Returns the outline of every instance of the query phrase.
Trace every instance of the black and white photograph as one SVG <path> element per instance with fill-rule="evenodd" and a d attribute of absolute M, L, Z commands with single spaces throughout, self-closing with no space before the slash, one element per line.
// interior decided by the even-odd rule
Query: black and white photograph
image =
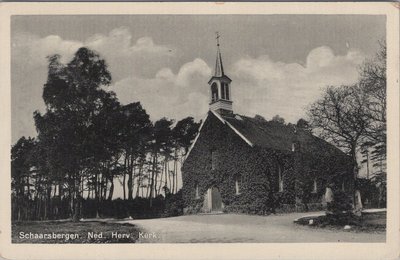
<path fill-rule="evenodd" d="M 386 243 L 388 230 L 388 175 L 397 173 L 389 170 L 388 149 L 388 18 L 386 14 L 346 14 L 225 13 L 177 14 L 168 12 L 156 14 L 22 14 L 10 16 L 10 141 L 7 179 L 10 197 L 9 220 L 11 244 L 167 244 L 326 243 L 342 244 L 355 243 Z"/>

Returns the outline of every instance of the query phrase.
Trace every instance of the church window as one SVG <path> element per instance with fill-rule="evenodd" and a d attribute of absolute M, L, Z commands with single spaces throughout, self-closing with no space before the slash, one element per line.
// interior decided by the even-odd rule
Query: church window
<path fill-rule="evenodd" d="M 296 151 L 295 150 L 295 143 L 292 143 L 292 152 Z"/>
<path fill-rule="evenodd" d="M 239 195 L 240 193 L 240 189 L 242 185 L 242 179 L 241 175 L 237 175 L 235 178 L 235 187 L 236 195 Z"/>
<path fill-rule="evenodd" d="M 211 151 L 211 168 L 212 170 L 216 169 L 217 160 L 216 159 L 216 151 Z"/>
<path fill-rule="evenodd" d="M 213 83 L 211 87 L 211 94 L 212 100 L 210 101 L 214 102 L 218 100 L 218 88 L 216 83 Z"/>
<path fill-rule="evenodd" d="M 278 164 L 278 178 L 279 192 L 283 192 L 284 188 L 284 186 L 282 172 L 281 168 Z"/>
<path fill-rule="evenodd" d="M 313 188 L 312 193 L 317 193 L 317 181 L 315 178 L 313 181 Z"/>
<path fill-rule="evenodd" d="M 199 191 L 199 187 L 197 183 L 195 186 L 195 198 L 198 199 L 200 198 Z"/>
<path fill-rule="evenodd" d="M 226 99 L 226 95 L 225 90 L 226 84 L 222 82 L 221 83 L 221 97 L 222 99 Z"/>
<path fill-rule="evenodd" d="M 222 99 L 229 100 L 229 88 L 228 84 L 224 83 L 221 83 L 221 95 Z"/>

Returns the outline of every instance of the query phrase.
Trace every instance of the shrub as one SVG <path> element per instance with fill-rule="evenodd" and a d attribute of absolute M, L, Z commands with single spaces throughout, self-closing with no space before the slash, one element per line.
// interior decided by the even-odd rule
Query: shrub
<path fill-rule="evenodd" d="M 347 194 L 340 190 L 336 190 L 334 193 L 334 201 L 329 204 L 328 206 L 328 210 L 332 212 L 333 214 L 337 214 L 349 211 L 352 209 L 352 199 Z"/>
<path fill-rule="evenodd" d="M 351 197 L 347 195 L 347 194 L 340 190 L 334 190 L 334 201 L 328 204 L 327 209 L 326 224 L 339 225 L 346 225 L 350 224 L 354 225 L 358 223 L 358 218 L 352 214 L 352 210 L 353 206 L 352 205 L 352 201 Z"/>
<path fill-rule="evenodd" d="M 165 203 L 165 207 L 164 216 L 178 216 L 183 214 L 183 210 L 184 204 L 182 196 L 182 192 L 181 189 L 178 193 L 174 194 L 169 194 L 166 196 Z"/>

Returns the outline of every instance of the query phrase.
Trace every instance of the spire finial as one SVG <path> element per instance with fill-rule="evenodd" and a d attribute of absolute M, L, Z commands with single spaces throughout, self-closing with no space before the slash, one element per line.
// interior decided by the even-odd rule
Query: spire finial
<path fill-rule="evenodd" d="M 217 50 L 217 56 L 215 70 L 214 76 L 220 77 L 224 75 L 224 72 L 222 63 L 222 59 L 220 49 L 220 43 L 219 41 L 220 35 L 218 31 L 216 32 Z"/>

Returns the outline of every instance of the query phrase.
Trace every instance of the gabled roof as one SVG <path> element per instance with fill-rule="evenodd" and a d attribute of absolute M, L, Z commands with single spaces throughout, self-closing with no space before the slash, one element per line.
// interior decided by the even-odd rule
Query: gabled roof
<path fill-rule="evenodd" d="M 285 152 L 292 152 L 292 144 L 296 143 L 299 145 L 302 152 L 320 153 L 322 150 L 331 152 L 338 155 L 344 155 L 344 153 L 336 147 L 304 130 L 300 129 L 295 129 L 294 125 L 287 125 L 269 121 L 263 121 L 245 116 L 235 114 L 227 115 L 221 115 L 211 110 L 204 119 L 197 135 L 188 152 L 186 158 L 188 157 L 198 138 L 201 133 L 202 127 L 210 114 L 213 115 L 230 128 L 244 141 L 251 147 L 257 146 L 262 148 L 266 148 L 278 150 Z"/>
<path fill-rule="evenodd" d="M 227 125 L 238 135 L 249 145 L 253 147 L 254 146 L 253 142 L 252 142 L 244 135 L 233 126 L 229 121 L 225 120 L 225 117 L 221 115 L 214 111 L 211 111 L 211 113 L 215 115 L 221 122 Z"/>
<path fill-rule="evenodd" d="M 201 133 L 201 131 L 209 115 L 211 114 L 218 118 L 222 123 L 227 125 L 237 134 L 248 144 L 253 147 L 253 144 L 247 139 L 228 122 L 223 119 L 217 112 L 213 111 L 209 111 L 204 118 L 200 126 L 197 134 L 187 153 L 185 157 L 185 159 L 188 158 L 189 155 L 196 143 Z"/>
<path fill-rule="evenodd" d="M 244 137 L 255 146 L 259 146 L 265 148 L 269 148 L 284 151 L 292 151 L 292 144 L 297 143 L 300 147 L 301 151 L 318 152 L 322 149 L 329 150 L 335 153 L 343 154 L 343 152 L 334 146 L 304 130 L 298 128 L 296 129 L 294 125 L 287 125 L 269 121 L 264 121 L 246 116 L 231 114 L 233 115 L 226 115 L 220 116 L 223 120 L 230 124 L 232 128 L 236 130 L 235 132 L 239 132 Z"/>

